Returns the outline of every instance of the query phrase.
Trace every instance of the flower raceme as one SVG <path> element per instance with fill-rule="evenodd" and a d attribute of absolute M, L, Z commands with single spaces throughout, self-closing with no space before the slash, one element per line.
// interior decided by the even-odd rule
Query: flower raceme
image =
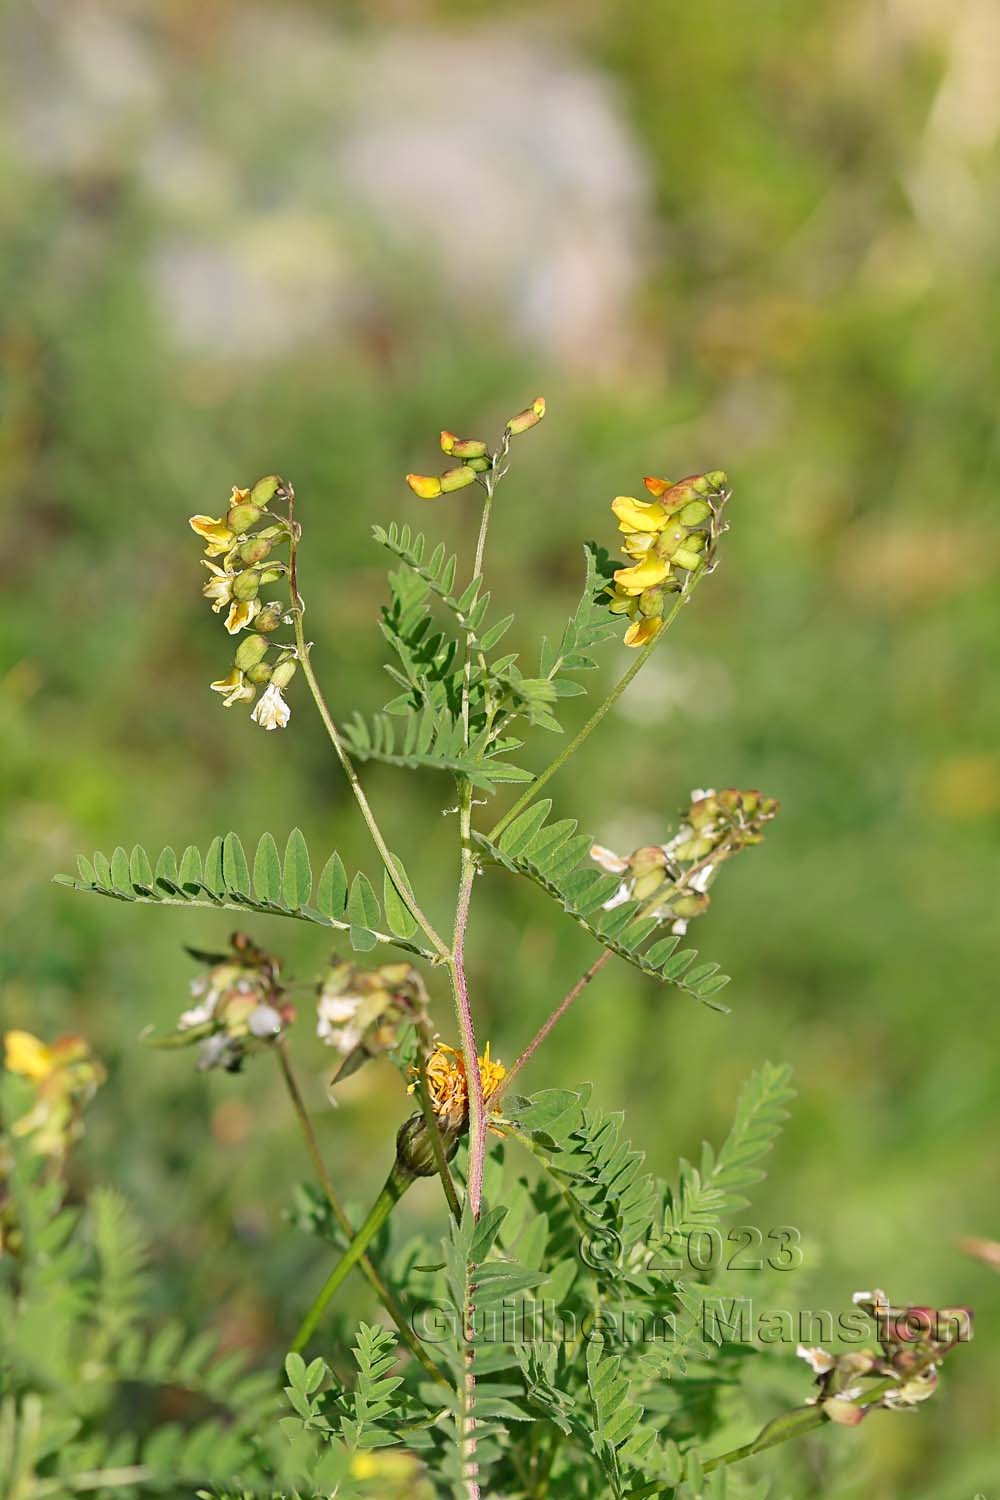
<path fill-rule="evenodd" d="M 176 1034 L 155 1043 L 162 1047 L 200 1043 L 198 1070 L 222 1068 L 230 1072 L 240 1072 L 247 1053 L 277 1038 L 296 1016 L 280 984 L 278 960 L 257 947 L 246 933 L 233 933 L 229 953 L 206 953 L 191 949 L 187 950 L 207 967 L 190 985 L 190 995 L 194 1003 L 179 1016 Z"/>
<path fill-rule="evenodd" d="M 776 815 L 781 804 L 756 792 L 728 789 L 718 792 L 700 789 L 691 793 L 691 803 L 673 837 L 665 844 L 640 847 L 624 857 L 598 844 L 591 847 L 591 856 L 605 871 L 622 876 L 620 886 L 604 905 L 610 910 L 628 900 L 638 901 L 653 917 L 670 922 L 673 933 L 683 935 L 690 920 L 706 912 L 710 903 L 709 890 L 723 862 L 744 848 L 762 842 L 764 825 Z"/>
<path fill-rule="evenodd" d="M 426 1018 L 428 1000 L 426 988 L 419 972 L 407 962 L 385 964 L 370 970 L 351 962 L 334 960 L 318 987 L 317 1014 L 317 1034 L 326 1044 L 335 1048 L 343 1060 L 331 1081 L 331 1086 L 354 1073 L 364 1062 L 396 1047 L 403 1025 Z"/>
<path fill-rule="evenodd" d="M 721 470 L 676 481 L 647 477 L 643 483 L 654 498 L 648 501 L 620 495 L 612 502 L 629 564 L 615 571 L 613 585 L 609 585 L 611 612 L 625 615 L 631 620 L 624 639 L 626 646 L 641 647 L 657 636 L 662 626 L 666 593 L 683 591 L 693 577 L 710 565 L 715 544 L 724 527 L 721 515 L 728 496 L 727 477 Z"/>
<path fill-rule="evenodd" d="M 291 712 L 283 694 L 296 670 L 295 651 L 289 647 L 273 647 L 266 637 L 290 619 L 289 604 L 277 599 L 262 602 L 260 590 L 287 577 L 289 566 L 271 556 L 275 548 L 291 540 L 292 529 L 288 519 L 267 508 L 276 502 L 290 501 L 291 491 L 277 475 L 268 475 L 250 488 L 233 487 L 228 508 L 223 516 L 194 515 L 188 522 L 205 544 L 204 566 L 210 575 L 201 590 L 217 614 L 228 608 L 224 626 L 230 635 L 236 635 L 253 625 L 255 634 L 244 638 L 236 650 L 234 663 L 229 673 L 209 684 L 212 691 L 219 693 L 226 709 L 238 703 L 254 703 L 259 690 L 264 689 L 250 716 L 254 722 L 269 731 L 287 726 Z M 273 661 L 266 660 L 273 650 L 277 654 Z"/>
<path fill-rule="evenodd" d="M 546 409 L 545 399 L 539 395 L 527 408 L 508 420 L 505 426 L 500 452 L 491 456 L 486 442 L 480 439 L 462 439 L 446 429 L 440 432 L 440 448 L 445 455 L 459 461 L 455 466 L 438 475 L 406 474 L 406 481 L 413 493 L 422 499 L 435 499 L 473 484 L 482 476 L 496 468 L 498 459 L 504 454 L 511 438 L 529 430 L 543 419 Z"/>

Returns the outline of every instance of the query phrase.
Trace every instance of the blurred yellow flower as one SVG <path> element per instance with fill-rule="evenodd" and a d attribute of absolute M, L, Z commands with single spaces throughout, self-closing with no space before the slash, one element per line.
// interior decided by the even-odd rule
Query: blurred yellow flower
<path fill-rule="evenodd" d="M 23 1030 L 13 1030 L 6 1033 L 4 1039 L 4 1064 L 7 1071 L 38 1081 L 47 1078 L 57 1065 L 50 1048 L 33 1035 Z"/>

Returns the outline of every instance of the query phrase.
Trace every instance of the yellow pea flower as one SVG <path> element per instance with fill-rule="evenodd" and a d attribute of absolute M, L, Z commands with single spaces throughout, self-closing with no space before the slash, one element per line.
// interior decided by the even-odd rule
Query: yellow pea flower
<path fill-rule="evenodd" d="M 218 613 L 232 600 L 232 586 L 236 575 L 217 565 L 203 559 L 203 566 L 209 570 L 211 576 L 202 588 L 203 595 L 212 601 L 213 612 Z"/>
<path fill-rule="evenodd" d="M 236 703 L 252 701 L 255 695 L 255 687 L 246 681 L 244 673 L 234 666 L 226 677 L 215 681 L 210 684 L 210 689 L 223 695 L 223 706 L 227 708 Z"/>
<path fill-rule="evenodd" d="M 256 598 L 248 600 L 233 600 L 225 622 L 226 631 L 233 635 L 251 623 L 261 608 L 260 601 Z"/>
<path fill-rule="evenodd" d="M 189 519 L 189 525 L 206 542 L 205 553 L 210 557 L 222 555 L 228 551 L 235 539 L 235 533 L 229 528 L 224 519 L 216 519 L 203 515 L 195 515 Z"/>
<path fill-rule="evenodd" d="M 652 502 L 644 502 L 628 496 L 618 496 L 612 503 L 612 509 L 619 521 L 621 530 L 626 533 L 630 531 L 656 533 L 666 525 L 668 519 L 667 512 L 660 506 Z"/>
<path fill-rule="evenodd" d="M 662 618 L 641 618 L 634 621 L 628 628 L 622 642 L 629 647 L 637 648 L 645 645 L 659 633 L 663 623 Z"/>
<path fill-rule="evenodd" d="M 630 568 L 617 569 L 613 576 L 617 585 L 630 595 L 637 595 L 660 584 L 670 575 L 670 563 L 658 556 L 650 556 Z"/>

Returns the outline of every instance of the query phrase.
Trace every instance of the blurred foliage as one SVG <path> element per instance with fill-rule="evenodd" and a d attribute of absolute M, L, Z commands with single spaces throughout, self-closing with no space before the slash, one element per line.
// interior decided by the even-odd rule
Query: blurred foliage
<path fill-rule="evenodd" d="M 204 609 L 188 513 L 222 505 L 231 485 L 275 469 L 294 480 L 306 534 L 302 579 L 318 666 L 338 714 L 379 705 L 381 560 L 368 528 L 397 517 L 467 549 L 473 524 L 463 494 L 428 508 L 404 488 L 439 426 L 489 431 L 538 388 L 550 410 L 503 487 L 491 541 L 490 585 L 536 629 L 559 624 L 575 601 L 580 538 L 609 539 L 608 501 L 649 474 L 726 467 L 736 483 L 722 565 L 614 715 L 552 788 L 558 814 L 580 814 L 612 848 L 658 839 L 694 785 L 758 785 L 783 801 L 783 818 L 750 867 L 735 867 L 698 940 L 734 979 L 721 1017 L 617 964 L 600 978 L 532 1068 L 531 1088 L 594 1080 L 601 1105 L 629 1108 L 629 1132 L 662 1171 L 718 1131 L 747 1065 L 770 1055 L 793 1063 L 800 1099 L 759 1204 L 759 1226 L 798 1225 L 806 1246 L 804 1270 L 768 1283 L 768 1305 L 836 1309 L 856 1287 L 884 1283 L 910 1301 L 976 1305 L 980 1339 L 948 1369 L 939 1400 L 911 1421 L 871 1420 L 858 1437 L 820 1438 L 762 1461 L 781 1492 L 942 1500 L 1000 1482 L 989 1409 L 1000 1375 L 997 1278 L 954 1248 L 958 1234 L 998 1235 L 996 923 L 990 876 L 1000 812 L 1000 709 L 989 680 L 997 635 L 996 360 L 1000 312 L 997 108 L 976 67 L 991 31 L 989 0 L 767 1 L 747 19 L 737 0 L 576 8 L 554 2 L 530 7 L 392 6 L 349 8 L 349 29 L 525 26 L 602 72 L 634 130 L 655 207 L 625 360 L 547 361 L 494 310 L 471 311 L 426 282 L 422 256 L 371 240 L 381 298 L 338 337 L 286 350 L 195 349 L 174 335 L 148 273 L 169 226 L 133 116 L 86 162 L 43 159 L 12 113 L 1 142 L 2 312 L 0 699 L 3 847 L 2 1024 L 87 1034 L 111 1071 L 75 1169 L 129 1197 L 157 1247 L 160 1298 L 264 1356 L 282 1347 L 321 1276 L 314 1244 L 285 1230 L 289 1182 L 307 1168 L 276 1076 L 195 1077 L 185 1061 L 143 1051 L 141 1029 L 173 1024 L 193 973 L 181 943 L 212 947 L 227 936 L 222 917 L 88 903 L 47 882 L 80 849 L 165 842 L 181 822 L 198 845 L 231 825 L 246 839 L 299 824 L 352 865 L 364 857 L 362 833 L 301 690 L 287 734 L 263 735 L 207 693 L 226 663 L 215 619 Z M 172 121 L 191 111 L 230 150 L 238 183 L 227 232 L 240 240 L 240 204 L 267 200 L 278 177 L 295 205 L 295 112 L 285 107 L 286 135 L 262 128 L 286 100 L 280 73 L 244 80 L 235 110 L 234 4 L 119 8 L 154 36 L 167 72 L 154 107 Z M 594 953 L 584 932 L 553 919 L 545 898 L 495 871 L 479 884 L 471 938 L 476 1000 L 497 1054 L 512 1056 Z M 358 1208 L 384 1178 L 389 1151 L 384 1121 L 406 1113 L 392 1069 L 367 1069 L 327 1108 L 329 1060 L 303 1017 L 299 1048 L 331 1170 Z M 439 812 L 436 779 L 403 803 L 397 772 L 371 765 L 365 779 L 390 836 L 443 921 L 454 875 L 454 828 Z M 261 917 L 254 930 L 304 976 L 324 962 L 323 934 L 287 933 Z M 788 1397 L 791 1361 L 753 1360 L 762 1421 Z M 440 1213 L 433 1184 L 415 1192 L 409 1216 Z M 451 1034 L 446 995 L 436 986 L 437 1024 Z M 346 1312 L 373 1312 L 360 1281 Z"/>

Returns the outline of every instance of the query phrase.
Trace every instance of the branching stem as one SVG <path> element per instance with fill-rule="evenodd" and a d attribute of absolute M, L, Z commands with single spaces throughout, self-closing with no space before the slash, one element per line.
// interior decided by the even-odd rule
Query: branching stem
<path fill-rule="evenodd" d="M 289 487 L 288 511 L 291 536 L 290 545 L 289 580 L 297 658 L 319 714 L 383 864 L 402 901 L 431 943 L 441 963 L 448 959 L 448 949 L 399 875 L 391 854 L 312 668 L 309 648 L 304 635 L 303 617 L 305 606 L 298 588 L 297 559 L 299 532 L 294 519 L 294 495 Z"/>
<path fill-rule="evenodd" d="M 295 1077 L 284 1039 L 280 1038 L 273 1044 L 283 1079 L 310 1156 L 328 1203 L 350 1246 L 354 1239 L 354 1230 L 337 1194 L 319 1148 L 314 1129 Z M 365 1253 L 359 1259 L 360 1268 L 395 1324 L 402 1341 L 428 1374 L 436 1381 L 447 1384 L 446 1378 L 430 1357 L 410 1326 L 405 1310 Z"/>

